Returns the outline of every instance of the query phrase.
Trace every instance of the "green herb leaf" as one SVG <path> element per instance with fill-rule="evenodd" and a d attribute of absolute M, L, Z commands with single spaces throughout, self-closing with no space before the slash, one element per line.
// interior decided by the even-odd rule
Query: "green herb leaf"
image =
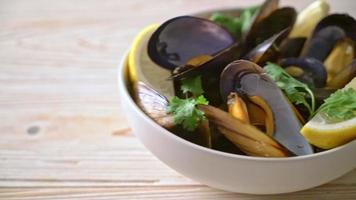
<path fill-rule="evenodd" d="M 208 105 L 208 101 L 206 100 L 204 96 L 201 95 L 195 99 L 194 98 L 182 99 L 176 96 L 172 98 L 169 104 L 168 111 L 168 113 L 173 113 L 174 117 L 174 123 L 177 125 L 181 124 L 183 128 L 189 131 L 194 131 L 197 127 L 201 121 L 205 119 L 204 112 L 203 112 L 195 107 L 200 104 L 204 105 Z"/>
<path fill-rule="evenodd" d="M 256 13 L 259 10 L 260 6 L 255 6 L 246 9 L 242 11 L 239 17 L 234 17 L 219 13 L 213 13 L 209 20 L 211 20 L 220 25 L 224 27 L 229 31 L 236 34 L 241 34 L 247 31 L 253 21 L 253 17 Z"/>
<path fill-rule="evenodd" d="M 325 114 L 330 118 L 336 121 L 342 121 L 350 119 L 356 117 L 356 90 L 352 88 L 347 88 L 349 89 L 342 89 L 337 91 L 329 96 L 319 108 L 317 112 L 321 112 Z"/>
<path fill-rule="evenodd" d="M 204 92 L 202 88 L 202 83 L 201 76 L 195 76 L 197 77 L 183 79 L 181 82 L 181 88 L 182 92 L 186 94 L 187 93 L 189 92 L 193 94 L 192 95 L 196 97 L 197 96 L 202 95 Z"/>
<path fill-rule="evenodd" d="M 278 65 L 270 62 L 268 62 L 266 66 L 265 65 L 264 70 L 269 76 L 277 85 L 278 87 L 282 89 L 290 101 L 295 104 L 301 104 L 305 106 L 308 110 L 310 114 L 310 116 L 313 116 L 315 111 L 315 100 L 313 92 L 310 89 L 307 85 L 295 79 L 290 75 L 283 69 Z M 310 102 L 307 101 L 307 97 L 308 97 L 312 98 Z"/>
<path fill-rule="evenodd" d="M 225 28 L 230 32 L 235 34 L 241 32 L 242 23 L 240 18 L 237 18 L 229 16 L 219 13 L 213 13 L 209 20 L 211 20 Z"/>

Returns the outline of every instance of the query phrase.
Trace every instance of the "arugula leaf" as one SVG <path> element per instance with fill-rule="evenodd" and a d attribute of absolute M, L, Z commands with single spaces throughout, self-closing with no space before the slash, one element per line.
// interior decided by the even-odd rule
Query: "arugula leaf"
<path fill-rule="evenodd" d="M 290 101 L 295 104 L 301 104 L 305 106 L 308 110 L 310 114 L 310 116 L 313 116 L 315 111 L 315 98 L 313 93 L 307 85 L 295 79 L 290 75 L 282 68 L 278 65 L 270 62 L 268 62 L 266 66 L 265 65 L 264 70 L 269 76 L 277 85 L 278 87 L 282 89 Z M 306 101 L 308 96 L 312 99 L 311 100 L 310 102 Z"/>
<path fill-rule="evenodd" d="M 193 94 L 193 96 L 198 96 L 203 94 L 204 92 L 202 88 L 202 83 L 201 76 L 195 76 L 197 77 L 183 79 L 181 82 L 181 88 L 182 92 L 186 94 L 187 93 L 189 92 Z"/>
<path fill-rule="evenodd" d="M 220 13 L 213 13 L 209 20 L 211 20 L 220 25 L 224 27 L 229 31 L 232 33 L 238 34 L 245 33 L 249 28 L 253 21 L 253 17 L 258 10 L 259 10 L 260 6 L 255 6 L 246 9 L 242 11 L 239 17 L 234 17 L 230 16 Z"/>
<path fill-rule="evenodd" d="M 205 97 L 201 95 L 195 99 L 193 98 L 181 99 L 177 96 L 173 97 L 169 103 L 168 109 L 168 113 L 173 113 L 174 122 L 176 125 L 180 124 L 184 127 L 183 128 L 189 131 L 194 131 L 197 127 L 199 124 L 199 122 L 205 119 L 205 116 L 203 111 L 202 111 L 195 107 L 200 104 L 204 105 L 208 105 L 209 102 L 205 99 Z"/>
<path fill-rule="evenodd" d="M 325 114 L 330 118 L 337 121 L 342 121 L 350 119 L 356 117 L 356 90 L 352 88 L 347 88 L 349 89 L 344 89 L 338 90 L 334 93 L 330 95 L 327 99 L 324 100 L 324 104 L 321 105 L 317 111 L 317 112 L 321 112 Z"/>

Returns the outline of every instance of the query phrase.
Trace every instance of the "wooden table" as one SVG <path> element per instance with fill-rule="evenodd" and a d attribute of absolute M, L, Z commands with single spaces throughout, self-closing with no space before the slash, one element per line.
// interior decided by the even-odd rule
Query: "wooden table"
<path fill-rule="evenodd" d="M 118 95 L 116 83 L 116 71 L 119 60 L 138 31 L 150 23 L 163 21 L 174 16 L 220 7 L 243 6 L 260 3 L 260 0 L 248 1 L 235 0 L 217 1 L 200 0 L 192 1 L 176 0 L 167 2 L 163 0 L 142 0 L 128 1 L 110 0 L 106 1 L 92 0 L 63 0 L 57 1 L 35 0 L 0 0 L 0 174 L 0 199 L 8 200 L 49 199 L 193 199 L 356 199 L 356 170 L 333 182 L 311 190 L 278 196 L 259 196 L 235 194 L 213 189 L 182 176 L 163 164 L 147 151 L 131 132 L 120 107 L 123 103 Z M 332 11 L 346 11 L 356 17 L 356 2 L 351 0 L 331 0 Z M 302 0 L 295 6 L 300 9 L 313 0 Z M 286 6 L 293 1 L 282 1 Z"/>

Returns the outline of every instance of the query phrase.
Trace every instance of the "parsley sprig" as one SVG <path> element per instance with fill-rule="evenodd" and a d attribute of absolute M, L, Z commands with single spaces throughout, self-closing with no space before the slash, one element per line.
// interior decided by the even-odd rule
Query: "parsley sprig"
<path fill-rule="evenodd" d="M 206 100 L 204 96 L 201 95 L 195 99 L 195 98 L 180 99 L 180 98 L 176 96 L 172 98 L 169 104 L 168 111 L 168 113 L 173 113 L 174 115 L 174 123 L 176 124 L 180 124 L 184 127 L 183 128 L 189 131 L 194 131 L 197 127 L 201 121 L 205 119 L 204 112 L 198 109 L 196 106 L 201 104 L 202 105 L 208 105 L 208 101 Z"/>
<path fill-rule="evenodd" d="M 204 112 L 198 109 L 196 105 L 208 105 L 209 102 L 207 100 L 202 94 L 204 93 L 202 86 L 201 76 L 191 77 L 192 78 L 183 79 L 181 82 L 181 89 L 184 94 L 191 97 L 183 99 L 179 98 L 180 97 L 175 96 L 170 100 L 168 108 L 168 113 L 173 113 L 174 123 L 177 125 L 182 125 L 183 128 L 189 131 L 193 131 L 197 128 L 201 121 L 205 119 Z"/>
<path fill-rule="evenodd" d="M 182 80 L 181 83 L 181 88 L 182 92 L 186 94 L 190 93 L 194 96 L 199 96 L 203 94 L 204 92 L 202 88 L 202 83 L 201 76 L 195 76 L 197 77 L 187 78 Z"/>
<path fill-rule="evenodd" d="M 282 89 L 290 101 L 295 104 L 301 104 L 305 106 L 308 110 L 310 114 L 310 116 L 313 116 L 315 111 L 315 98 L 313 93 L 309 87 L 305 84 L 297 80 L 290 75 L 282 68 L 278 65 L 270 62 L 269 61 L 265 67 L 264 66 L 264 71 L 268 74 L 271 79 L 276 83 L 278 87 Z M 306 97 L 310 97 L 310 101 L 308 102 Z"/>
<path fill-rule="evenodd" d="M 325 114 L 331 119 L 338 121 L 342 121 L 350 119 L 356 117 L 356 90 L 352 88 L 347 88 L 349 89 L 343 89 L 339 90 L 332 94 L 326 99 L 324 100 L 324 104 L 321 105 L 317 111 L 317 112 L 321 112 Z"/>

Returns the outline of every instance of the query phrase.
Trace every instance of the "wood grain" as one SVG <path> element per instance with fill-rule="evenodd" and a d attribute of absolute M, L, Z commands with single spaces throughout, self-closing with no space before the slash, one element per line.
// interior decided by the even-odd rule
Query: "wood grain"
<path fill-rule="evenodd" d="M 132 134 L 125 119 L 116 85 L 116 68 L 120 58 L 129 46 L 136 33 L 146 25 L 179 15 L 216 8 L 245 6 L 261 3 L 262 0 L 243 1 L 239 0 L 210 1 L 206 0 L 189 1 L 185 0 L 164 1 L 160 0 L 145 0 L 123 1 L 113 0 L 101 1 L 97 0 L 57 1 L 35 0 L 0 0 L 0 174 L 0 199 L 8 200 L 45 199 L 252 199 L 356 199 L 356 170 L 335 181 L 323 186 L 302 192 L 276 196 L 257 196 L 228 193 L 207 187 L 180 175 L 163 164 L 150 154 Z M 333 12 L 348 12 L 356 17 L 356 3 L 350 0 L 330 0 Z M 294 3 L 299 10 L 313 0 L 302 0 Z M 282 5 L 290 5 L 292 1 L 282 1 Z"/>

